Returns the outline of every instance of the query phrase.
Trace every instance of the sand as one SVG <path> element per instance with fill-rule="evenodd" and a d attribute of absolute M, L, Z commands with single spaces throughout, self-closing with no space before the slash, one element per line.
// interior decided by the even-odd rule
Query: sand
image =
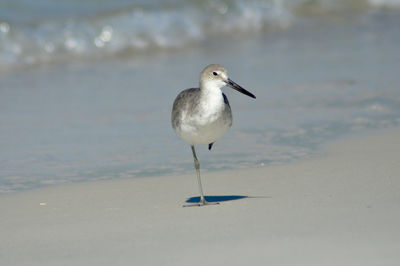
<path fill-rule="evenodd" d="M 203 179 L 206 195 L 220 196 L 224 201 L 217 205 L 202 207 L 182 207 L 187 198 L 198 196 L 195 175 L 161 177 L 81 183 L 5 195 L 0 196 L 0 265 L 364 265 L 400 265 L 400 129 L 344 140 L 329 145 L 322 156 L 289 164 L 269 166 L 252 169 L 204 173 Z"/>

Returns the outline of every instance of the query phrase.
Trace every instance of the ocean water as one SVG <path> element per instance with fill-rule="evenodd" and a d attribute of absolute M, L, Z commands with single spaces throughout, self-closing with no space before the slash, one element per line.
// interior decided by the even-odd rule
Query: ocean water
<path fill-rule="evenodd" d="M 390 8 L 400 8 L 400 0 L 355 0 L 351 1 L 341 0 L 294 0 L 290 1 L 278 0 L 163 0 L 136 1 L 122 0 L 109 1 L 99 0 L 63 0 L 59 1 L 43 0 L 34 1 L 24 0 L 0 0 L 0 69 L 8 69 L 13 67 L 80 58 L 95 58 L 123 53 L 127 51 L 131 53 L 140 53 L 151 51 L 185 47 L 219 35 L 231 35 L 263 32 L 267 30 L 289 28 L 299 17 L 317 13 L 327 15 L 337 12 L 367 12 L 372 9 L 381 7 Z"/>
<path fill-rule="evenodd" d="M 197 86 L 200 71 L 209 63 L 221 63 L 227 68 L 231 78 L 258 97 L 254 100 L 224 88 L 233 109 L 234 125 L 225 137 L 216 142 L 210 153 L 205 146 L 197 148 L 203 171 L 254 167 L 287 162 L 319 154 L 323 144 L 347 135 L 398 126 L 400 122 L 400 52 L 400 0 L 371 0 L 343 1 L 323 0 L 263 1 L 259 0 L 209 1 L 138 1 L 116 0 L 52 1 L 0 0 L 0 194 L 65 183 L 106 179 L 146 177 L 194 172 L 190 148 L 173 133 L 170 124 L 170 112 L 174 98 L 183 89 Z"/>

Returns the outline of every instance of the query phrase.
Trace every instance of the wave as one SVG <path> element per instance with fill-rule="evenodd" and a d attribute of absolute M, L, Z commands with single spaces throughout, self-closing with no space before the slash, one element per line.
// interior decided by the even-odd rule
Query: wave
<path fill-rule="evenodd" d="M 0 69 L 16 66 L 22 66 L 73 58 L 93 58 L 118 54 L 128 51 L 136 53 L 142 53 L 150 50 L 178 48 L 196 42 L 202 41 L 213 36 L 239 34 L 263 31 L 270 28 L 279 29 L 290 27 L 297 10 L 306 8 L 310 9 L 317 5 L 319 9 L 349 8 L 353 6 L 344 1 L 332 1 L 326 0 L 312 1 L 300 0 L 288 2 L 281 0 L 264 1 L 260 0 L 240 0 L 190 1 L 177 0 L 163 4 L 139 5 L 137 4 L 122 8 L 89 16 L 74 17 L 59 19 L 46 19 L 33 23 L 14 23 L 0 20 Z M 355 1 L 374 6 L 400 5 L 398 0 L 373 0 L 363 1 Z"/>

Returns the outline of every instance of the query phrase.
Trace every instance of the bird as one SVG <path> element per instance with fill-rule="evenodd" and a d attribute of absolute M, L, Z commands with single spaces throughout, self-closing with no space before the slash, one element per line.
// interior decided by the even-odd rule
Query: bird
<path fill-rule="evenodd" d="M 184 90 L 179 93 L 174 101 L 171 114 L 171 121 L 172 127 L 176 134 L 190 145 L 193 157 L 197 178 L 200 197 L 200 201 L 194 205 L 201 206 L 212 204 L 206 201 L 203 191 L 200 174 L 200 164 L 195 151 L 195 145 L 208 145 L 208 149 L 211 150 L 214 143 L 227 132 L 232 125 L 232 111 L 228 99 L 221 89 L 226 86 L 238 91 L 250 97 L 255 99 L 256 96 L 243 88 L 228 77 L 227 70 L 222 66 L 218 64 L 211 64 L 204 68 L 200 75 L 199 88 L 191 88 Z"/>

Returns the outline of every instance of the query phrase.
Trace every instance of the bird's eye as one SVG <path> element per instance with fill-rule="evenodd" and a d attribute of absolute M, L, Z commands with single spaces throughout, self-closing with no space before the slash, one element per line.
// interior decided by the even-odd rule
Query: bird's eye
<path fill-rule="evenodd" d="M 213 75 L 216 76 L 219 74 L 217 72 L 213 72 Z"/>

